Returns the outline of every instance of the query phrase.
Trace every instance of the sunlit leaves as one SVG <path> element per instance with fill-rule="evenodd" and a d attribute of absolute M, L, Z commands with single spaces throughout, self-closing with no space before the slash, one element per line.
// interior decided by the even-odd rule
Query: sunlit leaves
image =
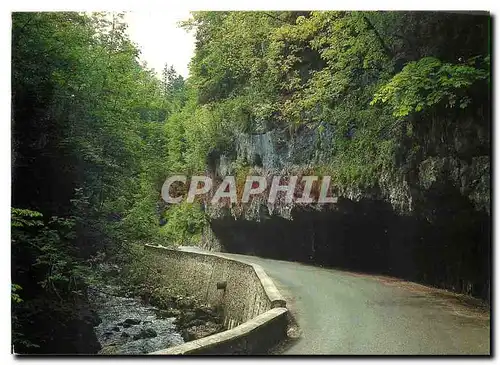
<path fill-rule="evenodd" d="M 11 300 L 15 303 L 20 303 L 23 301 L 19 293 L 22 289 L 22 288 L 20 285 L 16 284 L 11 284 Z"/>
<path fill-rule="evenodd" d="M 39 226 L 43 224 L 41 220 L 42 216 L 41 212 L 33 211 L 28 209 L 12 208 L 11 211 L 11 223 L 12 227 L 24 227 Z"/>
<path fill-rule="evenodd" d="M 201 232 L 206 223 L 205 217 L 198 204 L 181 203 L 181 204 L 172 206 L 166 211 L 165 216 L 166 224 L 162 229 L 168 242 L 176 244 L 191 244 L 199 241 Z"/>
<path fill-rule="evenodd" d="M 444 63 L 434 57 L 427 57 L 418 61 L 407 64 L 400 73 L 396 74 L 393 78 L 376 92 L 371 104 L 382 103 L 387 103 L 392 107 L 393 115 L 397 117 L 404 117 L 414 112 L 419 112 L 443 101 L 446 106 L 464 108 L 470 103 L 470 99 L 463 91 L 477 81 L 488 78 L 489 72 L 483 69 L 478 69 L 469 65 Z"/>

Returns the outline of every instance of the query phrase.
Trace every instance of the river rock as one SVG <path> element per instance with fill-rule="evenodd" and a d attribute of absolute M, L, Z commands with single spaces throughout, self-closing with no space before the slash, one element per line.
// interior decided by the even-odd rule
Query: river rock
<path fill-rule="evenodd" d="M 128 328 L 132 326 L 132 325 L 136 325 L 141 323 L 141 321 L 137 319 L 131 319 L 129 318 L 122 322 L 117 323 L 118 326 L 123 326 L 121 327 Z"/>
<path fill-rule="evenodd" d="M 186 327 L 190 327 L 203 325 L 207 323 L 204 319 L 199 318 L 195 318 L 197 319 L 194 319 L 187 324 Z"/>
<path fill-rule="evenodd" d="M 219 332 L 222 330 L 222 326 L 218 324 L 211 322 L 207 322 L 204 324 L 187 328 L 182 331 L 182 335 L 185 341 L 189 341 L 196 340 L 201 338 L 206 337 Z"/>
<path fill-rule="evenodd" d="M 178 297 L 176 301 L 176 304 L 179 308 L 184 309 L 193 308 L 195 305 L 195 301 L 193 298 L 189 297 Z"/>
<path fill-rule="evenodd" d="M 209 306 L 201 306 L 203 307 L 199 307 L 195 308 L 195 313 L 197 318 L 206 319 L 215 318 L 219 317 L 218 316 L 215 309 Z"/>
<path fill-rule="evenodd" d="M 171 308 L 170 309 L 158 310 L 156 313 L 157 317 L 163 319 L 168 318 L 177 317 L 181 314 L 180 310 Z"/>
<path fill-rule="evenodd" d="M 137 334 L 133 336 L 134 341 L 135 340 L 149 338 L 153 338 L 157 336 L 157 332 L 154 330 L 150 328 L 146 328 L 148 329 L 141 329 L 141 331 Z"/>
<path fill-rule="evenodd" d="M 118 350 L 117 346 L 114 344 L 112 345 L 104 346 L 98 353 L 98 354 L 103 355 L 113 355 L 117 354 Z"/>
<path fill-rule="evenodd" d="M 195 311 L 186 311 L 182 313 L 181 314 L 180 322 L 185 323 L 189 323 L 198 317 Z"/>
<path fill-rule="evenodd" d="M 141 320 L 135 319 L 133 319 L 129 318 L 124 321 L 124 324 L 136 325 L 141 323 Z"/>

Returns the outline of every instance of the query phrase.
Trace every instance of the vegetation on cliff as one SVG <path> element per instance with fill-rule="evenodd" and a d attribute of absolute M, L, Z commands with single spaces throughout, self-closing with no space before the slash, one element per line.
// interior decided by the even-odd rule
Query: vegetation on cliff
<path fill-rule="evenodd" d="M 208 152 L 216 151 L 220 154 L 234 155 L 236 137 L 242 133 L 257 133 L 286 128 L 290 140 L 303 128 L 316 128 L 320 135 L 327 124 L 335 132 L 324 148 L 330 150 L 332 156 L 326 164 L 339 185 L 366 188 L 376 186 L 384 174 L 401 168 L 404 163 L 418 163 L 432 153 L 425 150 L 425 136 L 415 136 L 422 130 L 428 129 L 433 119 L 440 118 L 443 124 L 465 124 L 468 116 L 474 118 L 478 109 L 487 109 L 490 93 L 489 18 L 485 16 L 431 12 L 198 12 L 183 26 L 196 30 L 196 52 L 191 64 L 190 99 L 185 109 L 172 116 L 177 138 L 169 143 L 176 145 L 180 139 L 184 145 L 185 166 L 203 170 Z M 475 122 L 488 134 L 487 117 Z M 486 135 L 482 145 L 488 145 L 490 139 Z M 405 161 L 397 161 L 401 154 Z"/>
<path fill-rule="evenodd" d="M 226 220 L 224 211 L 214 212 L 211 225 L 228 249 L 303 260 L 319 260 L 323 263 L 379 271 L 482 297 L 489 297 L 490 131 L 491 122 L 490 39 L 490 19 L 488 15 L 445 12 L 405 12 L 286 11 L 282 12 L 198 12 L 183 26 L 196 32 L 196 51 L 190 66 L 191 74 L 187 82 L 188 100 L 185 107 L 172 115 L 167 124 L 169 149 L 175 150 L 178 169 L 218 175 L 227 166 L 239 177 L 241 171 L 266 174 L 282 174 L 299 169 L 314 175 L 331 175 L 335 194 L 349 201 L 338 205 L 367 234 L 354 244 L 349 225 L 334 226 L 345 234 L 327 234 L 324 217 L 294 211 L 263 213 L 259 206 L 231 207 L 231 213 L 260 223 Z M 279 220 L 280 216 L 295 219 L 290 225 L 313 233 L 298 232 Z M 261 164 L 271 153 L 279 154 L 280 163 Z M 374 252 L 381 257 L 376 263 L 362 261 Z M 368 200 L 353 209 L 348 202 Z M 261 154 L 256 158 L 247 155 L 244 149 Z M 312 150 L 319 153 L 301 155 L 301 150 Z M 379 242 L 372 242 L 370 236 L 379 238 Z M 276 242 L 287 241 L 284 247 Z"/>
<path fill-rule="evenodd" d="M 338 195 L 358 198 L 370 194 L 389 201 L 397 209 L 406 213 L 425 210 L 425 192 L 436 180 L 447 181 L 471 201 L 477 210 L 489 213 L 489 180 L 483 178 L 489 171 L 490 126 L 489 122 L 490 76 L 489 19 L 487 15 L 429 12 L 196 12 L 191 20 L 185 22 L 184 27 L 196 31 L 196 51 L 190 66 L 191 75 L 186 85 L 188 100 L 184 108 L 173 114 L 167 124 L 170 164 L 175 170 L 205 173 L 221 155 L 235 160 L 239 135 L 273 132 L 276 145 L 294 143 L 306 129 L 317 134 L 318 147 L 326 157 L 319 161 L 295 160 L 320 174 L 330 174 Z M 237 161 L 236 165 L 250 168 L 256 165 L 251 161 Z"/>
<path fill-rule="evenodd" d="M 59 353 L 97 352 L 96 344 L 89 340 L 95 318 L 86 305 L 86 285 L 96 279 L 95 264 L 105 256 L 129 265 L 130 280 L 143 281 L 136 261 L 141 255 L 136 242 L 184 243 L 198 240 L 207 223 L 206 214 L 198 205 L 165 206 L 159 194 L 167 175 L 205 173 L 221 155 L 235 160 L 238 137 L 274 132 L 277 144 L 290 144 L 307 131 L 317 134 L 323 157 L 303 169 L 330 175 L 339 193 L 348 197 L 376 191 L 376 197 L 424 220 L 429 233 L 442 226 L 447 235 L 435 234 L 432 242 L 460 242 L 450 248 L 435 249 L 434 267 L 455 259 L 455 266 L 445 266 L 443 279 L 437 269 L 423 274 L 435 278 L 429 282 L 486 297 L 486 287 L 475 285 L 489 277 L 489 268 L 476 275 L 489 254 L 483 243 L 471 243 L 477 237 L 485 238 L 482 214 L 490 213 L 490 19 L 486 15 L 428 12 L 392 12 L 285 11 L 279 12 L 197 12 L 182 25 L 196 34 L 196 48 L 187 81 L 166 65 L 162 79 L 138 61 L 139 49 L 128 39 L 122 14 L 14 13 L 12 29 L 12 274 L 13 340 L 16 352 Z M 239 185 L 247 172 L 260 164 L 256 161 L 235 161 Z M 452 233 L 454 224 L 475 233 L 467 235 Z M 480 258 L 472 266 L 467 263 L 471 256 Z M 464 276 L 463 271 L 471 272 L 475 279 Z"/>

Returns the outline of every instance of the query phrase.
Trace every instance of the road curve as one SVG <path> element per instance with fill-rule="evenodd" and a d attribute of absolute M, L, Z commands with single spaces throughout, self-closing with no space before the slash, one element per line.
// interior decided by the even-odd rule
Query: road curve
<path fill-rule="evenodd" d="M 485 355 L 490 354 L 490 318 L 488 309 L 480 306 L 478 301 L 462 296 L 393 278 L 352 273 L 291 262 L 274 260 L 251 256 L 225 253 L 221 255 L 260 265 L 274 281 L 287 300 L 287 304 L 298 324 L 300 331 L 300 336 L 283 349 L 283 354 L 372 355 L 455 355 L 464 354 Z"/>

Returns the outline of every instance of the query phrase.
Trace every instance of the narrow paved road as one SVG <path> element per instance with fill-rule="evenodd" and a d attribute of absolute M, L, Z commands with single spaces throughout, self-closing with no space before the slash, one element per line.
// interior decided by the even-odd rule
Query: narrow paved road
<path fill-rule="evenodd" d="M 260 265 L 274 281 L 287 300 L 288 306 L 298 323 L 300 330 L 300 337 L 292 342 L 284 350 L 284 354 L 333 354 L 337 355 L 406 354 L 490 354 L 490 319 L 488 310 L 480 307 L 476 301 L 455 294 L 392 278 L 366 275 L 316 267 L 303 264 L 235 254 L 222 254 L 235 258 Z"/>

